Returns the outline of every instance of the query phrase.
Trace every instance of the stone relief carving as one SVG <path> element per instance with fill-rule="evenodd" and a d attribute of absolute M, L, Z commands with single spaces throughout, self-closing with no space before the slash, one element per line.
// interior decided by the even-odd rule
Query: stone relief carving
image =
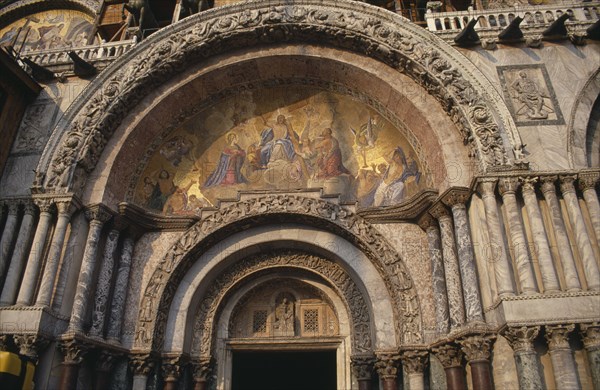
<path fill-rule="evenodd" d="M 233 204 L 201 220 L 186 232 L 159 263 L 147 285 L 140 304 L 139 319 L 136 330 L 136 347 L 147 348 L 152 345 L 159 350 L 163 340 L 168 309 L 179 281 L 192 264 L 191 255 L 202 247 L 211 245 L 211 239 L 218 230 L 225 228 L 235 228 L 235 222 L 277 214 L 298 215 L 305 219 L 308 224 L 314 223 L 314 217 L 318 218 L 319 227 L 323 228 L 323 221 L 328 221 L 356 241 L 355 243 L 371 260 L 380 273 L 393 300 L 394 316 L 399 319 L 395 323 L 397 335 L 402 335 L 398 343 L 417 344 L 422 341 L 420 307 L 414 286 L 402 260 L 394 250 L 370 224 L 358 216 L 340 206 L 317 199 L 285 195 L 268 195 Z"/>
<path fill-rule="evenodd" d="M 179 24 L 178 29 L 158 33 L 122 59 L 129 65 L 115 64 L 114 74 L 107 74 L 97 81 L 103 85 L 90 96 L 84 94 L 77 100 L 64 141 L 51 158 L 45 185 L 47 189 L 64 191 L 76 185 L 72 182 L 75 169 L 88 173 L 93 170 L 105 145 L 126 114 L 148 93 L 193 62 L 225 51 L 257 44 L 309 39 L 360 52 L 379 60 L 404 73 L 422 85 L 431 94 L 439 100 L 463 134 L 464 140 L 478 156 L 483 170 L 506 163 L 498 121 L 514 146 L 521 144 L 518 132 L 504 112 L 500 99 L 489 95 L 495 93 L 492 88 L 482 94 L 485 89 L 481 82 L 482 78 L 472 66 L 451 57 L 423 32 L 380 11 L 349 2 L 335 2 L 335 9 L 321 2 L 290 6 L 270 6 L 266 3 L 244 3 L 212 13 L 209 20 L 201 13 Z M 458 70 L 463 67 L 472 71 Z"/>

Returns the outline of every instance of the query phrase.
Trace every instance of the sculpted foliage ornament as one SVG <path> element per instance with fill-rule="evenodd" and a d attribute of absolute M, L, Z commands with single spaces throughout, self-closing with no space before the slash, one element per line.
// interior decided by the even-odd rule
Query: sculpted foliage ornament
<path fill-rule="evenodd" d="M 60 126 L 67 127 L 62 143 L 48 160 L 44 158 L 38 171 L 47 171 L 44 183 L 46 190 L 61 191 L 80 190 L 86 175 L 94 169 L 106 144 L 125 116 L 139 103 L 142 98 L 193 63 L 229 50 L 279 42 L 316 42 L 362 53 L 380 61 L 412 78 L 440 101 L 461 132 L 465 143 L 480 160 L 480 168 L 484 170 L 509 163 L 500 132 L 504 131 L 512 145 L 522 145 L 519 135 L 501 98 L 471 64 L 449 54 L 449 47 L 426 31 L 408 23 L 402 18 L 373 7 L 348 1 L 305 1 L 283 6 L 274 6 L 265 1 L 243 3 L 230 7 L 203 12 L 185 19 L 167 31 L 160 31 L 115 63 L 97 79 L 98 87 L 90 89 L 78 98 L 67 118 Z"/>

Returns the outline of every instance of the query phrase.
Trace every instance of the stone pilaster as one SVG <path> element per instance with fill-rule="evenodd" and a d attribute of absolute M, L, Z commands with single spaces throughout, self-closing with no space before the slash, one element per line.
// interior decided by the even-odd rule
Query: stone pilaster
<path fill-rule="evenodd" d="M 375 363 L 375 367 L 380 378 L 383 384 L 383 390 L 397 390 L 398 363 L 400 358 L 398 353 L 394 352 L 378 352 L 377 355 L 377 359 Z"/>
<path fill-rule="evenodd" d="M 373 369 L 374 367 L 375 357 L 371 355 L 355 355 L 351 357 L 351 366 L 352 372 L 357 381 L 359 385 L 359 390 L 371 390 L 371 382 Z"/>
<path fill-rule="evenodd" d="M 600 322 L 593 322 L 595 323 L 580 324 L 580 328 L 584 346 L 588 357 L 588 362 L 594 388 L 594 389 L 599 390 L 600 388 Z"/>
<path fill-rule="evenodd" d="M 154 369 L 155 365 L 155 360 L 153 356 L 149 353 L 136 353 L 131 355 L 130 360 L 130 366 L 132 370 L 133 374 L 133 383 L 132 390 L 146 390 L 146 388 L 148 377 Z"/>
<path fill-rule="evenodd" d="M 0 241 L 0 286 L 2 286 L 7 273 L 12 255 L 12 251 L 15 239 L 17 235 L 18 219 L 18 214 L 20 206 L 20 202 L 17 200 L 9 200 L 4 202 L 8 208 L 8 214 Z"/>
<path fill-rule="evenodd" d="M 27 335 L 13 335 L 13 340 L 15 344 L 19 349 L 19 354 L 20 354 L 29 358 L 34 362 L 38 361 L 39 354 L 46 348 L 49 343 L 48 339 L 40 335 L 29 334 Z"/>
<path fill-rule="evenodd" d="M 600 179 L 600 173 L 596 172 L 587 172 L 578 174 L 578 180 L 579 186 L 583 194 L 594 230 L 598 242 L 600 243 L 600 204 L 595 187 Z"/>
<path fill-rule="evenodd" d="M 478 191 L 482 198 L 484 205 L 485 212 L 490 240 L 490 251 L 489 251 L 491 258 L 487 260 L 493 262 L 494 266 L 494 274 L 499 296 L 510 296 L 514 295 L 515 291 L 513 282 L 512 267 L 509 261 L 503 239 L 503 232 L 500 223 L 496 198 L 495 193 L 496 179 L 481 180 L 478 184 Z"/>
<path fill-rule="evenodd" d="M 86 311 L 87 311 L 93 285 L 92 279 L 96 262 L 98 246 L 103 225 L 112 217 L 111 211 L 100 203 L 89 207 L 85 210 L 85 214 L 90 222 L 90 228 L 89 230 L 79 275 L 69 326 L 69 331 L 74 332 L 83 332 L 83 328 Z"/>
<path fill-rule="evenodd" d="M 538 259 L 544 292 L 552 293 L 560 291 L 560 285 L 552 257 L 538 201 L 535 190 L 535 184 L 539 178 L 521 178 L 522 187 L 522 193 L 536 250 L 537 259 Z"/>
<path fill-rule="evenodd" d="M 600 271 L 597 264 L 589 236 L 587 232 L 585 224 L 575 189 L 574 184 L 575 176 L 568 175 L 566 176 L 560 176 L 560 186 L 574 232 L 577 244 L 583 265 L 584 271 L 589 290 L 600 290 Z"/>
<path fill-rule="evenodd" d="M 488 336 L 475 335 L 462 338 L 458 342 L 471 369 L 471 376 L 473 387 L 474 389 L 485 390 L 493 390 L 490 362 L 490 357 L 492 338 Z"/>
<path fill-rule="evenodd" d="M 436 330 L 439 335 L 447 334 L 449 330 L 449 314 L 447 292 L 442 255 L 440 233 L 439 228 L 435 220 L 430 215 L 425 215 L 419 222 L 420 227 L 425 230 L 427 235 L 429 252 L 432 266 L 432 279 L 433 295 L 435 307 L 436 323 Z"/>
<path fill-rule="evenodd" d="M 36 285 L 42 265 L 41 265 L 48 233 L 52 220 L 55 207 L 53 203 L 50 199 L 34 199 L 34 203 L 38 206 L 40 213 L 39 219 L 36 230 L 30 250 L 18 295 L 16 304 L 21 305 L 30 305 L 33 301 Z"/>
<path fill-rule="evenodd" d="M 543 176 L 539 178 L 542 182 L 541 189 L 547 204 L 551 215 L 552 224 L 556 238 L 556 242 L 561 261 L 562 269 L 564 274 L 567 291 L 581 291 L 581 284 L 578 276 L 574 258 L 572 252 L 565 225 L 563 219 L 559 202 L 556 193 L 555 181 L 557 180 L 557 176 Z"/>
<path fill-rule="evenodd" d="M 444 197 L 443 202 L 451 208 L 453 216 L 460 271 L 461 276 L 463 296 L 467 322 L 484 322 L 482 306 L 474 254 L 466 207 L 466 203 L 470 196 L 470 190 L 458 188 L 450 191 Z"/>
<path fill-rule="evenodd" d="M 502 197 L 506 212 L 510 236 L 510 242 L 513 249 L 514 256 L 520 288 L 522 293 L 537 293 L 538 289 L 536 283 L 532 263 L 529 255 L 523 226 L 516 198 L 516 192 L 519 185 L 518 178 L 501 178 L 499 181 L 499 191 Z"/>
<path fill-rule="evenodd" d="M 58 209 L 58 216 L 51 243 L 38 295 L 36 305 L 49 307 L 52 300 L 56 276 L 60 262 L 67 229 L 72 215 L 79 205 L 75 198 L 69 197 L 65 198 L 53 199 Z"/>
<path fill-rule="evenodd" d="M 404 369 L 408 377 L 408 381 L 410 390 L 424 390 L 425 387 L 423 374 L 428 358 L 428 353 L 425 351 L 406 351 L 402 353 L 401 359 Z"/>
<path fill-rule="evenodd" d="M 35 222 L 36 206 L 30 201 L 23 201 L 24 214 L 22 220 L 21 225 L 10 264 L 0 298 L 0 305 L 3 306 L 14 304 L 17 296 L 20 281 L 27 257 L 27 251 L 29 250 L 33 227 Z"/>
<path fill-rule="evenodd" d="M 447 344 L 442 346 L 433 348 L 433 352 L 439 360 L 444 368 L 446 376 L 447 390 L 463 390 L 467 388 L 464 368 L 462 363 L 463 359 L 463 355 L 460 349 L 454 345 Z"/>
<path fill-rule="evenodd" d="M 120 233 L 122 227 L 119 222 L 115 222 L 115 224 L 107 236 L 106 240 L 97 283 L 95 297 L 95 303 L 92 318 L 92 326 L 90 330 L 90 335 L 96 337 L 103 337 L 103 335 L 108 306 L 108 301 L 112 279 L 112 275 L 115 261 L 115 256 Z"/>
<path fill-rule="evenodd" d="M 77 386 L 77 380 L 80 366 L 89 350 L 89 347 L 76 340 L 69 340 L 61 341 L 58 346 L 64 355 L 63 368 L 61 380 L 61 389 L 66 390 L 76 390 Z"/>
<path fill-rule="evenodd" d="M 162 369 L 162 375 L 164 382 L 164 390 L 176 390 L 178 381 L 183 369 L 182 367 L 186 361 L 183 356 L 180 355 L 176 356 L 167 356 L 163 357 L 161 369 Z"/>
<path fill-rule="evenodd" d="M 456 253 L 455 241 L 452 220 L 449 212 L 442 203 L 438 203 L 429 210 L 430 214 L 437 219 L 440 227 L 442 249 L 449 307 L 450 329 L 454 330 L 462 326 L 465 322 L 465 314 L 461 281 L 458 260 Z"/>
<path fill-rule="evenodd" d="M 546 337 L 548 344 L 549 353 L 551 358 L 556 387 L 562 390 L 572 390 L 580 388 L 576 365 L 568 340 L 568 336 L 576 327 L 572 324 L 566 325 L 546 326 Z"/>
<path fill-rule="evenodd" d="M 540 371 L 537 354 L 534 348 L 533 342 L 538 335 L 540 330 L 540 326 L 529 327 L 523 326 L 521 327 L 512 327 L 508 328 L 504 335 L 510 344 L 514 352 L 514 356 L 517 369 L 518 379 L 520 388 L 524 389 L 539 390 L 543 390 L 544 388 L 542 377 Z"/>
<path fill-rule="evenodd" d="M 210 377 L 212 373 L 213 369 L 213 360 L 209 357 L 205 357 L 193 362 L 192 364 L 194 385 L 194 390 L 207 390 Z M 363 390 L 369 390 L 368 388 Z"/>

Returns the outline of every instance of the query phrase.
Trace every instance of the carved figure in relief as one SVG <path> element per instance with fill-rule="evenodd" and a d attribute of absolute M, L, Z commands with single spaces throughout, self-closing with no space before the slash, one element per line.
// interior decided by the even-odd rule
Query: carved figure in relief
<path fill-rule="evenodd" d="M 275 310 L 275 322 L 274 324 L 276 332 L 276 335 L 285 335 L 294 336 L 294 304 L 284 297 L 281 301 L 277 306 Z"/>
<path fill-rule="evenodd" d="M 544 108 L 545 106 L 544 99 L 549 97 L 544 92 L 537 84 L 534 80 L 530 79 L 525 71 L 521 71 L 518 78 L 511 84 L 512 94 L 513 98 L 521 102 L 521 106 L 516 111 L 516 115 L 522 115 L 523 110 L 527 110 L 525 115 L 530 119 L 548 119 L 548 112 Z"/>

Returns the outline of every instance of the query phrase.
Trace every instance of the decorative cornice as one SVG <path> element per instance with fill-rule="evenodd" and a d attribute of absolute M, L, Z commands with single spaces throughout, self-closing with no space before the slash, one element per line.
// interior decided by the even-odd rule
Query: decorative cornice
<path fill-rule="evenodd" d="M 434 190 L 425 189 L 400 204 L 392 206 L 362 209 L 356 213 L 371 223 L 400 222 L 413 220 L 423 213 L 435 200 L 437 198 L 438 192 Z"/>
<path fill-rule="evenodd" d="M 177 216 L 165 215 L 149 211 L 139 206 L 125 202 L 119 203 L 119 213 L 130 223 L 146 231 L 154 231 L 158 230 L 165 231 L 183 231 L 188 229 L 193 225 L 198 222 L 200 218 L 196 216 Z"/>

